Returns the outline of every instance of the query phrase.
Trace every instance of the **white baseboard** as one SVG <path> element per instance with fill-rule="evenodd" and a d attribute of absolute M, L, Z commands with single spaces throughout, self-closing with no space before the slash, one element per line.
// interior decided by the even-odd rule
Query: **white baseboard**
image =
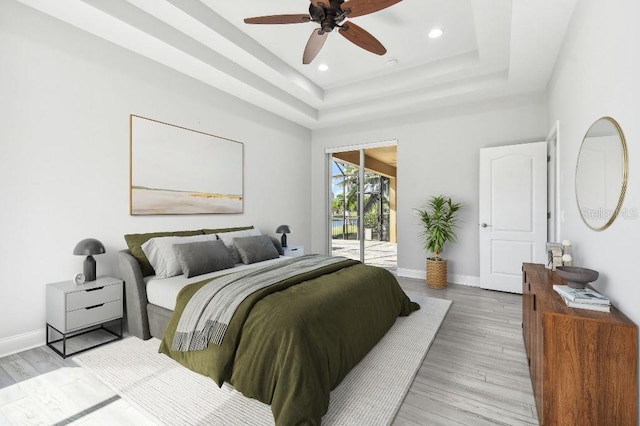
<path fill-rule="evenodd" d="M 451 283 L 464 285 L 478 287 L 480 286 L 480 278 L 475 276 L 460 275 L 454 274 L 447 274 L 447 282 Z M 424 280 L 426 276 L 426 270 L 418 270 L 402 268 L 397 268 L 397 276 Z"/>
<path fill-rule="evenodd" d="M 418 270 L 402 268 L 397 268 L 396 272 L 397 276 L 402 277 L 417 279 L 425 279 L 426 275 L 426 271 L 424 270 Z"/>
<path fill-rule="evenodd" d="M 21 334 L 2 339 L 0 339 L 0 358 L 37 347 L 42 346 L 46 343 L 46 328 L 41 329 Z"/>
<path fill-rule="evenodd" d="M 480 287 L 480 277 L 463 275 L 456 275 L 448 274 L 448 282 L 458 284 L 476 287 Z"/>

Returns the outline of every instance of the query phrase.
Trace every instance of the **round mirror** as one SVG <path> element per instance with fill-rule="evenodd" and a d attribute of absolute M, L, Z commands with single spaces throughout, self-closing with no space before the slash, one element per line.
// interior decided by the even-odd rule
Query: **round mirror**
<path fill-rule="evenodd" d="M 598 120 L 589 128 L 582 142 L 576 166 L 575 187 L 578 206 L 581 217 L 588 227 L 597 231 L 602 231 L 611 225 L 620 212 L 626 190 L 628 169 L 627 148 L 623 133 L 619 125 L 613 118 L 603 117 Z"/>

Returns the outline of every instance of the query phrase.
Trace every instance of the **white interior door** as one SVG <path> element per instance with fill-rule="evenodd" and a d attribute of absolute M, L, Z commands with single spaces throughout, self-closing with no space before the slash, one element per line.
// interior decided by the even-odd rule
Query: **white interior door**
<path fill-rule="evenodd" d="M 556 121 L 547 138 L 547 153 L 549 160 L 547 164 L 547 209 L 548 213 L 547 226 L 547 241 L 560 242 L 560 224 L 559 175 L 559 121 Z"/>
<path fill-rule="evenodd" d="M 480 257 L 480 280 L 482 288 L 518 293 L 522 293 L 521 276 L 522 262 L 545 263 L 546 259 L 545 245 L 547 234 L 547 142 L 532 143 L 480 149 L 480 203 L 479 207 Z"/>

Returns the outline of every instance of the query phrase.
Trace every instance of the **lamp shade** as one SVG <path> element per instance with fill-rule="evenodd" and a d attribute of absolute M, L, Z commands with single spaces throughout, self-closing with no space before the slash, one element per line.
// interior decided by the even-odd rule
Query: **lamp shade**
<path fill-rule="evenodd" d="M 84 239 L 77 243 L 73 251 L 74 255 L 87 255 L 101 254 L 105 253 L 105 249 L 103 244 L 99 240 L 91 238 L 87 238 L 89 239 Z"/>
<path fill-rule="evenodd" d="M 93 255 L 105 253 L 104 245 L 97 239 L 90 238 L 79 241 L 73 251 L 73 255 L 83 255 L 87 256 L 83 263 L 83 273 L 87 282 L 96 280 L 96 263 Z"/>
<path fill-rule="evenodd" d="M 289 233 L 291 232 L 289 226 L 287 225 L 281 225 L 276 229 L 276 233 Z"/>

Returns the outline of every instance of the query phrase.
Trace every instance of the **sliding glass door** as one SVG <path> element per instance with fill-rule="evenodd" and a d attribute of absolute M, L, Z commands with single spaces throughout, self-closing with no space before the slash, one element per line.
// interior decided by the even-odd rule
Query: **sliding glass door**
<path fill-rule="evenodd" d="M 346 161 L 337 156 L 331 155 L 331 194 L 330 203 L 331 215 L 330 230 L 331 254 L 343 256 L 362 261 L 364 252 L 361 247 L 360 216 L 360 202 L 361 198 L 360 181 L 360 169 L 358 165 Z M 358 156 L 360 154 L 356 151 L 349 154 Z"/>
<path fill-rule="evenodd" d="M 394 142 L 387 145 L 365 146 L 356 149 L 328 152 L 328 157 L 330 176 L 329 189 L 329 246 L 331 254 L 356 259 L 365 263 L 392 269 L 396 268 L 397 258 L 395 208 L 396 204 L 396 146 Z"/>
<path fill-rule="evenodd" d="M 361 256 L 359 232 L 360 224 L 360 179 L 358 167 L 331 156 L 331 186 L 332 190 L 331 203 L 331 224 L 330 228 L 331 236 L 331 250 L 332 254 L 360 260 Z"/>

